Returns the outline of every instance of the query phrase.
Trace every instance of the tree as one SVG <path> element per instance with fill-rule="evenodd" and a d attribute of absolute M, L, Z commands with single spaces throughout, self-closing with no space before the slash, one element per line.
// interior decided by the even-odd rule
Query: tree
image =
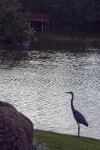
<path fill-rule="evenodd" d="M 29 23 L 27 21 L 23 16 L 22 13 L 22 5 L 17 1 L 19 0 L 0 0 L 0 36 L 2 36 L 5 40 L 9 41 L 10 44 L 13 45 L 16 43 L 17 39 L 23 35 L 25 37 L 27 37 L 29 35 L 30 29 Z"/>

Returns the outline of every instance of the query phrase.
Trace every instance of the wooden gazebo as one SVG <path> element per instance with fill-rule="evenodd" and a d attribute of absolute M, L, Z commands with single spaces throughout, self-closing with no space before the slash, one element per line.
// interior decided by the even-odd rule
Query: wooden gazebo
<path fill-rule="evenodd" d="M 31 27 L 35 27 L 36 23 L 37 22 L 38 23 L 39 21 L 41 25 L 40 26 L 41 29 L 39 29 L 43 32 L 47 32 L 49 30 L 49 26 L 50 18 L 49 14 L 45 13 L 29 13 L 25 15 L 27 18 L 28 22 L 30 22 Z"/>

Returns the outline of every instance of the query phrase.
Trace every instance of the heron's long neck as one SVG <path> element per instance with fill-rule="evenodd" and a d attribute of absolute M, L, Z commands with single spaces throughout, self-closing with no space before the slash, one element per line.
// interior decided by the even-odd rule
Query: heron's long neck
<path fill-rule="evenodd" d="M 71 105 L 72 111 L 74 111 L 75 110 L 73 104 L 74 95 L 72 93 Z"/>

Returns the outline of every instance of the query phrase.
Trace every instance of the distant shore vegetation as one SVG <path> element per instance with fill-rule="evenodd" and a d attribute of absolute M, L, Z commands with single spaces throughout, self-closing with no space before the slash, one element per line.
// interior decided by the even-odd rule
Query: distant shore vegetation
<path fill-rule="evenodd" d="M 100 1 L 98 0 L 49 0 L 4 0 L 0 0 L 0 45 L 3 41 L 6 45 L 10 45 L 10 49 L 17 44 L 17 45 L 21 45 L 24 44 L 26 45 L 30 44 L 31 38 L 34 38 L 34 28 L 31 28 L 29 23 L 26 18 L 24 14 L 31 13 L 47 14 L 50 16 L 50 20 L 49 29 L 52 30 L 65 30 L 69 29 L 73 31 L 73 29 L 76 30 L 81 30 L 79 29 L 86 30 L 92 30 L 96 31 L 100 30 Z"/>
<path fill-rule="evenodd" d="M 23 7 L 23 12 L 41 13 L 48 13 L 50 16 L 50 21 L 51 25 L 56 26 L 63 27 L 67 27 L 79 29 L 92 29 L 96 30 L 100 29 L 100 1 L 98 0 L 20 0 L 21 3 L 22 1 Z"/>

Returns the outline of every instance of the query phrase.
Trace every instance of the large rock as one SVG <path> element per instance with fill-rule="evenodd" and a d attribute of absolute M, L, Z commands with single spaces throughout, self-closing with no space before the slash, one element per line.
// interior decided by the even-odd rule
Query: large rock
<path fill-rule="evenodd" d="M 32 150 L 33 140 L 33 125 L 31 121 L 26 117 L 22 114 L 17 111 L 13 106 L 5 102 L 1 102 L 0 100 L 0 150 Z"/>

